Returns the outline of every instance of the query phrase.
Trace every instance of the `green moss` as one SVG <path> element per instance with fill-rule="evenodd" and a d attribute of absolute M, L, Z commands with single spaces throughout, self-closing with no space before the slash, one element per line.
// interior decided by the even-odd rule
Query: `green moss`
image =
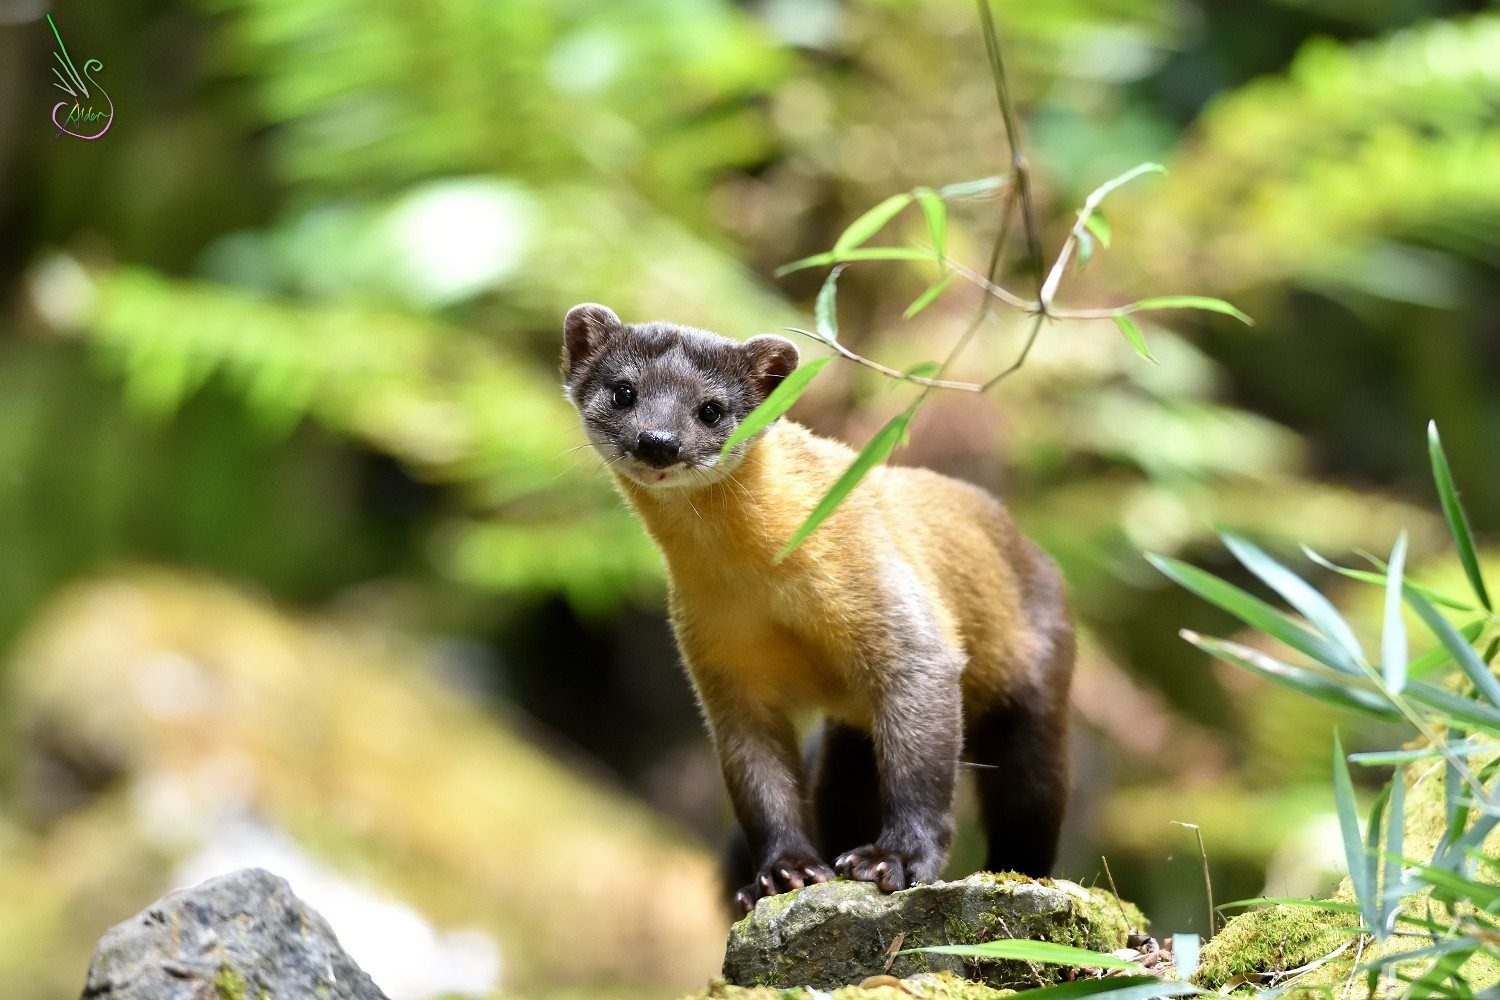
<path fill-rule="evenodd" d="M 247 1000 L 247 992 L 248 986 L 243 976 L 234 969 L 225 965 L 214 977 L 212 981 L 218 1000 Z"/>
<path fill-rule="evenodd" d="M 903 981 L 916 987 L 917 994 L 929 1000 L 1001 1000 L 1012 995 L 1015 991 L 995 988 L 959 978 L 948 973 L 938 973 L 909 978 Z M 807 1000 L 812 994 L 804 988 L 779 989 L 768 987 L 741 987 L 715 983 L 705 990 L 685 997 L 681 1000 Z M 836 1000 L 909 1000 L 913 992 L 888 984 L 882 985 L 842 987 L 831 992 L 818 994 Z"/>
<path fill-rule="evenodd" d="M 1276 905 L 1250 911 L 1233 919 L 1204 947 L 1200 967 L 1195 979 L 1198 984 L 1216 988 L 1241 977 L 1279 973 L 1303 966 L 1333 953 L 1350 939 L 1347 915 L 1300 906 Z"/>

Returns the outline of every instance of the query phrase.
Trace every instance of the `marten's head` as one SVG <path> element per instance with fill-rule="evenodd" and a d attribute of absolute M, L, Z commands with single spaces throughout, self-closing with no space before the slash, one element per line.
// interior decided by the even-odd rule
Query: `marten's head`
<path fill-rule="evenodd" d="M 718 481 L 728 469 L 720 464 L 721 449 L 732 431 L 797 366 L 798 352 L 790 341 L 774 335 L 756 336 L 743 343 L 703 331 L 664 323 L 624 324 L 612 310 L 597 304 L 582 304 L 571 309 L 565 318 L 563 368 L 566 393 L 579 412 L 589 441 L 615 472 L 647 487 L 700 487 Z M 742 454 L 747 442 L 731 453 L 730 465 Z"/>

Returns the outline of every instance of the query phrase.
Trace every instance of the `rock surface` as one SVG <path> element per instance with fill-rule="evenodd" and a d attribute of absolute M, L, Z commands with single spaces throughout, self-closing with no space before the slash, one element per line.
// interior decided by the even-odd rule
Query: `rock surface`
<path fill-rule="evenodd" d="M 345 953 L 322 917 L 299 901 L 285 881 L 261 869 L 247 869 L 169 893 L 135 916 L 109 929 L 96 948 L 82 996 L 87 1000 L 261 1000 L 265 998 L 316 998 L 320 1000 L 387 1000 L 386 996 Z"/>
<path fill-rule="evenodd" d="M 984 961 L 927 953 L 896 955 L 902 949 L 955 944 L 971 944 L 1003 938 L 1026 938 L 1049 941 L 1107 952 L 1125 946 L 1128 935 L 1145 924 L 1139 911 L 1101 890 L 1090 890 L 1069 882 L 980 873 L 958 881 L 933 883 L 885 896 L 872 885 L 839 880 L 764 899 L 730 931 L 723 970 L 726 982 L 741 986 L 808 987 L 830 990 L 882 975 L 902 978 L 921 973 L 948 971 L 993 987 L 1025 987 L 1056 980 L 1058 968 L 1010 961 Z"/>

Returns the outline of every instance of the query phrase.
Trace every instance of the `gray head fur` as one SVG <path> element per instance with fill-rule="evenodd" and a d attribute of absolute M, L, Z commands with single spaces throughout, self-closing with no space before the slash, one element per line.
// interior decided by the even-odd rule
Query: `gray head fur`
<path fill-rule="evenodd" d="M 665 323 L 624 324 L 612 310 L 597 304 L 582 304 L 569 311 L 564 324 L 563 376 L 567 395 L 578 411 L 590 442 L 614 469 L 641 484 L 654 487 L 700 487 L 717 481 L 728 469 L 720 466 L 720 450 L 732 431 L 797 365 L 798 352 L 790 340 L 765 334 L 742 343 L 701 330 Z M 728 468 L 741 456 L 748 441 L 731 452 Z"/>

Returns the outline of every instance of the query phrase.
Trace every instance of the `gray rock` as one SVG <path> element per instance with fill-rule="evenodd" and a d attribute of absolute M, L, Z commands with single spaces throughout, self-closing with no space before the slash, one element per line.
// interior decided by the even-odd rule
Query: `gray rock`
<path fill-rule="evenodd" d="M 722 971 L 729 984 L 745 986 L 808 987 L 830 990 L 885 973 L 902 979 L 917 973 L 947 971 L 999 988 L 1020 988 L 1057 980 L 1060 968 L 1011 961 L 977 960 L 926 953 L 891 957 L 900 949 L 953 944 L 973 944 L 1005 938 L 1031 938 L 1108 952 L 1125 946 L 1128 934 L 1146 923 L 1139 911 L 1101 890 L 1089 890 L 1068 882 L 979 873 L 959 881 L 940 882 L 886 895 L 870 884 L 839 880 L 760 900 L 754 911 L 731 928 Z"/>
<path fill-rule="evenodd" d="M 343 951 L 326 921 L 294 896 L 285 881 L 261 869 L 247 869 L 168 893 L 142 912 L 108 930 L 94 952 L 82 998 L 118 1000 L 387 1000 L 386 996 Z"/>

